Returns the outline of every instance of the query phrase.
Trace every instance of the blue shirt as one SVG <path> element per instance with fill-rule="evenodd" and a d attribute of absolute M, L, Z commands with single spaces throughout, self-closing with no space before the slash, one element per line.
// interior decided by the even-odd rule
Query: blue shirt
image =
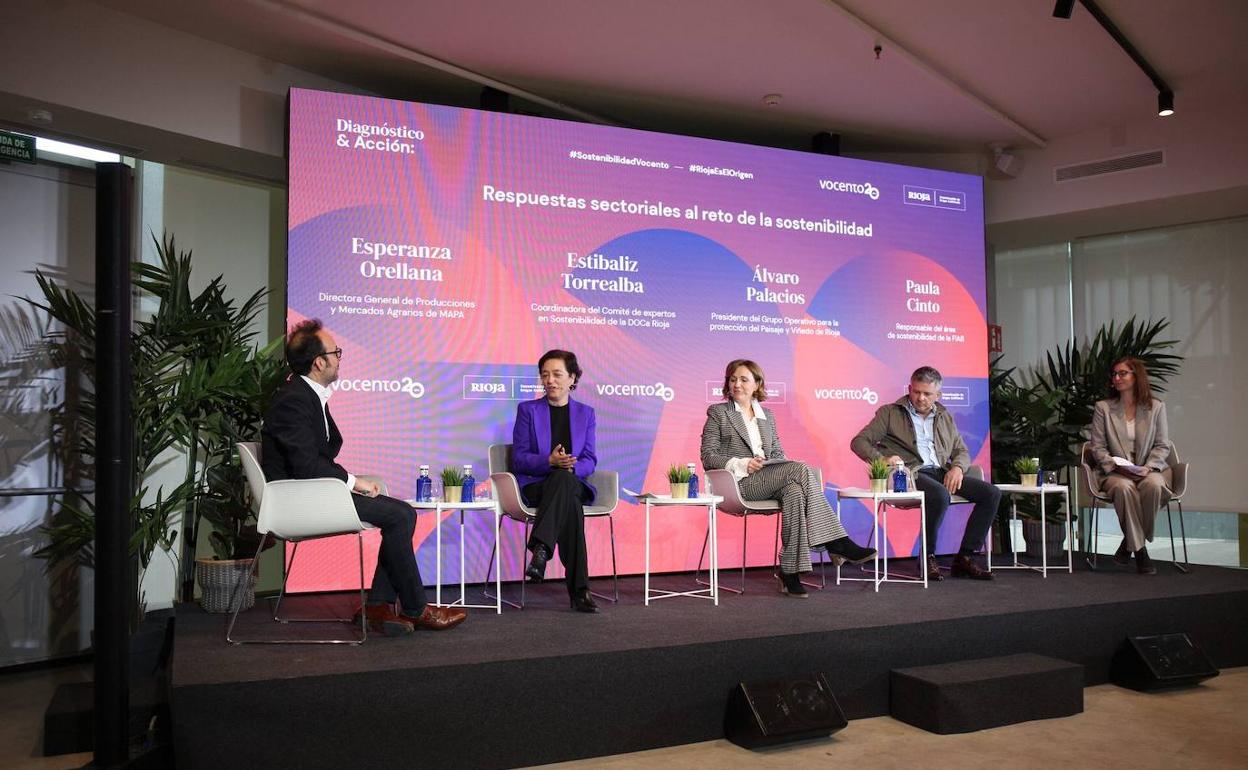
<path fill-rule="evenodd" d="M 934 419 L 936 411 L 935 404 L 925 417 L 918 413 L 908 398 L 905 405 L 910 415 L 915 430 L 917 450 L 924 467 L 942 467 L 936 456 L 934 442 Z"/>

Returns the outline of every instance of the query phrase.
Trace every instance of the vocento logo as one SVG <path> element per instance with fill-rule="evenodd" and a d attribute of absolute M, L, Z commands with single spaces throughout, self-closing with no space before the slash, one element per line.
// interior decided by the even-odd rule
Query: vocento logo
<path fill-rule="evenodd" d="M 403 393 L 414 399 L 421 399 L 425 393 L 425 385 L 407 376 L 400 379 L 387 380 L 379 379 L 340 379 L 334 382 L 332 386 L 334 390 L 350 391 L 370 393 Z"/>
<path fill-rule="evenodd" d="M 867 387 L 859 388 L 815 388 L 815 399 L 820 400 L 845 400 L 864 401 L 872 405 L 878 404 L 879 394 Z"/>
<path fill-rule="evenodd" d="M 868 197 L 872 200 L 878 200 L 880 196 L 880 191 L 877 187 L 870 183 L 847 182 L 838 180 L 834 180 L 820 179 L 819 184 L 820 188 L 826 191 L 840 192 L 864 195 Z"/>
<path fill-rule="evenodd" d="M 629 397 L 638 396 L 659 398 L 666 402 L 671 402 L 674 398 L 674 389 L 660 382 L 652 384 L 596 384 L 597 394 L 605 396 L 620 396 Z"/>

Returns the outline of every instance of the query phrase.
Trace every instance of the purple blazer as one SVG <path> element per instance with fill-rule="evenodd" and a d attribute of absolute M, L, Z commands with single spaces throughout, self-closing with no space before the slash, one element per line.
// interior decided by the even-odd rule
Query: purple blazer
<path fill-rule="evenodd" d="M 549 404 L 544 396 L 537 399 L 519 403 L 513 430 L 511 468 L 521 488 L 528 484 L 543 480 L 553 470 L 549 463 L 549 456 L 552 450 Z M 574 473 L 590 491 L 592 501 L 597 491 L 585 480 L 594 472 L 596 465 L 596 417 L 593 408 L 574 400 L 568 400 L 572 447 L 564 449 L 578 458 Z"/>

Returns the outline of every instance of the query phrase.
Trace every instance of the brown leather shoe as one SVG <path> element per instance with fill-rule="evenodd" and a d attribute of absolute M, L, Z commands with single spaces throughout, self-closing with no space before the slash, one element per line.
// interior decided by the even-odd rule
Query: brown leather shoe
<path fill-rule="evenodd" d="M 992 573 L 978 566 L 971 556 L 958 555 L 954 557 L 951 566 L 950 573 L 952 577 L 963 577 L 975 580 L 993 580 Z"/>
<path fill-rule="evenodd" d="M 944 580 L 944 576 L 941 571 L 934 555 L 927 555 L 926 560 L 927 576 L 929 581 L 939 582 Z"/>
<path fill-rule="evenodd" d="M 422 613 L 418 616 L 400 615 L 403 619 L 411 623 L 416 628 L 424 628 L 432 630 L 447 630 L 463 622 L 467 618 L 467 613 L 461 609 L 446 607 L 437 607 L 431 604 L 427 604 Z"/>
<path fill-rule="evenodd" d="M 412 623 L 397 614 L 392 605 L 383 603 L 367 604 L 362 611 L 367 618 L 369 630 L 389 636 L 404 636 L 412 633 L 414 629 Z M 361 621 L 361 611 L 357 611 L 352 622 L 358 625 Z"/>

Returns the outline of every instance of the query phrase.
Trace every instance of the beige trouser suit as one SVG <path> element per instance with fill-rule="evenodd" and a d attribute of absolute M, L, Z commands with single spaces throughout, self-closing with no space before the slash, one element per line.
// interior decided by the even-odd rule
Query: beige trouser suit
<path fill-rule="evenodd" d="M 1159 509 L 1167 504 L 1171 496 L 1172 474 L 1168 464 L 1170 449 L 1165 404 L 1154 398 L 1149 405 L 1140 404 L 1136 406 L 1134 442 L 1130 442 L 1124 407 L 1119 399 L 1109 399 L 1096 402 L 1089 445 L 1093 461 L 1099 473 L 1100 488 L 1112 501 L 1119 519 L 1127 548 L 1134 552 L 1153 540 L 1155 518 Z M 1114 455 L 1155 471 L 1140 480 L 1115 472 Z"/>

